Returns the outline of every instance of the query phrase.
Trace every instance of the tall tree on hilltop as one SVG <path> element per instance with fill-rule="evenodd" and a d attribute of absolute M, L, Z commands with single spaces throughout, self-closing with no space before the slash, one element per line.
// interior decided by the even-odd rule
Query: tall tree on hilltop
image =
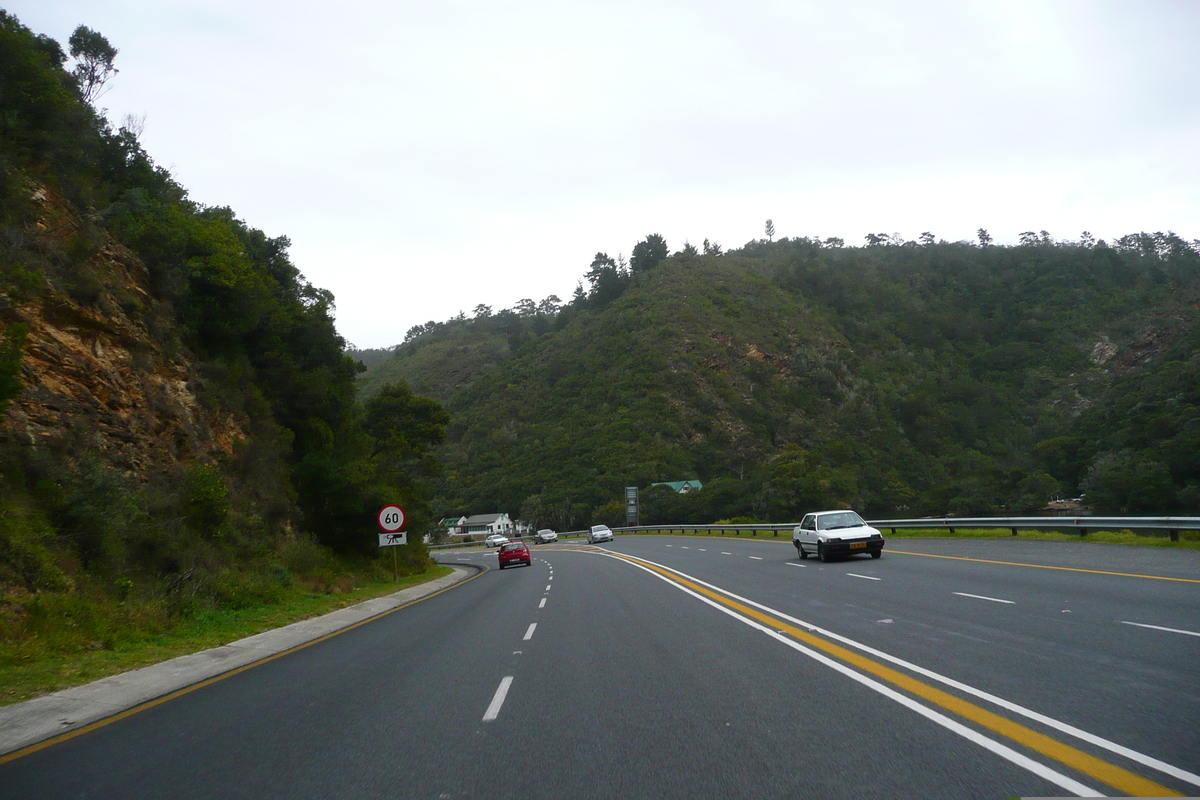
<path fill-rule="evenodd" d="M 669 248 L 664 238 L 656 233 L 648 235 L 645 240 L 637 243 L 632 250 L 630 261 L 630 265 L 633 272 L 638 273 L 646 272 L 654 268 L 669 255 Z"/>
<path fill-rule="evenodd" d="M 118 72 L 114 65 L 115 58 L 119 51 L 111 45 L 103 35 L 80 24 L 69 38 L 69 47 L 71 55 L 77 62 L 71 73 L 77 80 L 85 101 L 90 103 L 102 93 L 103 87 L 112 76 Z"/>
<path fill-rule="evenodd" d="M 773 241 L 773 237 L 775 234 L 775 227 L 771 219 L 767 219 L 765 225 L 765 233 L 769 241 Z"/>

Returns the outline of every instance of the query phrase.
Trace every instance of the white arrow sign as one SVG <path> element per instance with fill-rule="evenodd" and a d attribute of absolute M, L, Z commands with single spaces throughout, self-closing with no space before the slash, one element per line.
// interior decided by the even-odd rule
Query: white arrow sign
<path fill-rule="evenodd" d="M 379 534 L 379 547 L 403 545 L 407 544 L 407 532 L 400 532 L 398 533 L 391 533 Z"/>

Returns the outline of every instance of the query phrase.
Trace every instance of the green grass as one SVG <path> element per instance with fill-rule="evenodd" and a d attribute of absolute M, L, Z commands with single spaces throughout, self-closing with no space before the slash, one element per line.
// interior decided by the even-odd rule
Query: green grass
<path fill-rule="evenodd" d="M 225 644 L 259 633 L 322 614 L 448 575 L 453 568 L 437 565 L 420 574 L 404 577 L 397 582 L 377 576 L 361 576 L 343 592 L 332 593 L 296 585 L 285 590 L 268 604 L 232 609 L 204 609 L 164 627 L 159 616 L 151 611 L 140 613 L 135 609 L 124 612 L 121 620 L 136 629 L 110 646 L 98 639 L 94 649 L 47 647 L 37 641 L 37 632 L 29 638 L 0 640 L 0 705 L 6 705 L 101 678 Z M 66 626 L 75 625 L 68 612 Z"/>

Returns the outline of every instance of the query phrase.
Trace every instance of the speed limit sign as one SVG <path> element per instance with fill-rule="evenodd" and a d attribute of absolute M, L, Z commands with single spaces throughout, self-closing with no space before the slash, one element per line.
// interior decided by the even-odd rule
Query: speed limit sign
<path fill-rule="evenodd" d="M 388 533 L 398 532 L 404 525 L 406 517 L 404 510 L 396 505 L 388 505 L 379 510 L 377 520 L 380 530 Z"/>

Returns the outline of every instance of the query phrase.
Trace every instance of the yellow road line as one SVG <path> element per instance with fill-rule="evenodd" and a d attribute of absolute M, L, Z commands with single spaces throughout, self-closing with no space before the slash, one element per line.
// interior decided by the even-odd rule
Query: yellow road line
<path fill-rule="evenodd" d="M 125 710 L 77 729 L 60 734 L 0 756 L 1 765 L 86 733 L 96 730 L 199 689 L 334 637 L 460 586 L 477 578 L 491 568 L 484 567 L 483 571 L 431 594 L 416 599 L 310 641 L 228 671 Z"/>
<path fill-rule="evenodd" d="M 893 554 L 897 554 L 994 564 L 1086 573 L 1125 577 L 1138 578 L 1190 583 L 1200 583 L 1200 579 L 1189 579 L 1163 576 L 1116 572 L 1025 563 L 931 554 L 890 549 L 886 552 Z"/>
<path fill-rule="evenodd" d="M 727 597 L 657 566 L 628 556 L 613 554 L 651 570 L 676 583 L 757 621 L 787 633 L 794 638 L 969 720 L 1133 796 L 1153 797 L 1182 796 L 1177 792 L 964 700 L 760 611 L 732 600 Z"/>

